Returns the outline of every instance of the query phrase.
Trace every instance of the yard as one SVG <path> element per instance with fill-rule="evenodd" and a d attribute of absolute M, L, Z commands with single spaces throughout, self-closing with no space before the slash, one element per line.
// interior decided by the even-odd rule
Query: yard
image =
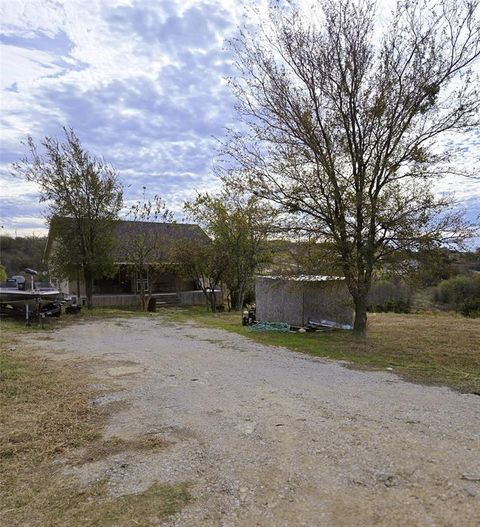
<path fill-rule="evenodd" d="M 91 369 L 85 364 L 69 361 L 56 362 L 39 355 L 35 346 L 25 345 L 21 337 L 34 335 L 38 342 L 48 342 L 50 331 L 27 328 L 15 322 L 1 321 L 0 374 L 0 524 L 12 527 L 57 525 L 63 527 L 136 525 L 138 519 L 148 517 L 159 520 L 176 512 L 190 500 L 186 485 L 152 485 L 142 492 L 129 496 L 110 496 L 106 478 L 100 478 L 91 485 L 83 486 L 61 470 L 65 465 L 78 464 L 124 451 L 154 451 L 165 444 L 152 441 L 151 437 L 141 441 L 103 440 L 102 430 L 113 410 L 107 406 L 102 408 L 92 405 L 92 400 L 102 395 L 106 388 L 92 387 Z"/>
<path fill-rule="evenodd" d="M 421 383 L 446 385 L 468 392 L 480 392 L 480 320 L 447 315 L 371 315 L 369 337 L 360 342 L 344 331 L 312 334 L 255 333 L 241 326 L 239 313 L 209 314 L 199 309 L 171 310 L 147 315 L 133 311 L 103 309 L 50 322 L 43 329 L 2 321 L 0 368 L 0 503 L 0 523 L 13 526 L 152 525 L 317 525 L 320 517 L 326 524 L 352 526 L 389 525 L 476 525 L 479 520 L 478 407 L 475 395 L 465 395 L 441 388 L 404 383 L 391 372 Z"/>

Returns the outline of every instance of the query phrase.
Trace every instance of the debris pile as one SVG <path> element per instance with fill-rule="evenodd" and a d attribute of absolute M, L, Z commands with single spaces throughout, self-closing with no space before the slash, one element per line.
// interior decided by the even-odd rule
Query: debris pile
<path fill-rule="evenodd" d="M 254 331 L 267 331 L 286 332 L 290 331 L 290 325 L 285 323 L 279 322 L 258 322 L 249 327 Z"/>

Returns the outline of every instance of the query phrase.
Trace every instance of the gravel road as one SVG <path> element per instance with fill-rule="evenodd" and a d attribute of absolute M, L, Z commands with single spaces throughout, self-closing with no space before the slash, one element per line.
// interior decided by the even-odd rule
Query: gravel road
<path fill-rule="evenodd" d="M 53 340 L 35 342 L 36 347 L 58 360 L 95 358 L 95 375 L 104 383 L 112 381 L 120 388 L 96 402 L 122 401 L 121 409 L 112 415 L 104 435 L 128 438 L 159 432 L 171 443 L 162 453 L 127 452 L 71 469 L 84 482 L 107 477 L 111 493 L 118 495 L 142 491 L 153 483 L 191 481 L 192 503 L 164 525 L 187 526 L 480 526 L 480 397 L 456 393 L 444 387 L 429 387 L 404 382 L 390 372 L 363 372 L 350 369 L 339 362 L 317 359 L 280 348 L 263 346 L 235 334 L 188 325 L 167 325 L 159 318 L 140 318 L 93 321 L 57 330 Z"/>

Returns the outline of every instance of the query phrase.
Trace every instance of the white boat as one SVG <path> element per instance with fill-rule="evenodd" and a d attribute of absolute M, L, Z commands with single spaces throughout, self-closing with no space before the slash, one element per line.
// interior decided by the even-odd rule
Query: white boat
<path fill-rule="evenodd" d="M 25 289 L 25 279 L 20 276 L 13 277 L 4 284 L 0 284 L 0 313 L 4 314 L 21 315 L 25 313 L 44 312 L 48 314 L 52 312 L 60 311 L 61 292 L 48 283 L 40 282 L 34 282 L 33 277 L 36 272 L 28 268 L 26 272 L 32 276 L 31 289 Z"/>
<path fill-rule="evenodd" d="M 32 308 L 39 304 L 44 304 L 51 303 L 59 299 L 60 291 L 54 289 L 46 291 L 38 290 L 21 290 L 8 287 L 0 287 L 0 304 L 13 304 L 17 305 L 20 304 L 24 305 L 28 304 Z"/>

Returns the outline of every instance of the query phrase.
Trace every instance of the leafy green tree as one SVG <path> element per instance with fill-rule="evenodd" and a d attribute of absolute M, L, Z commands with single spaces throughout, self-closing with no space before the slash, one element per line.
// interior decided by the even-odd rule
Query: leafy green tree
<path fill-rule="evenodd" d="M 54 271 L 60 276 L 70 276 L 81 273 L 85 283 L 87 302 L 87 307 L 92 307 L 93 280 L 97 276 L 101 276 L 112 269 L 111 252 L 113 241 L 113 227 L 123 202 L 123 191 L 116 172 L 109 164 L 87 152 L 72 129 L 64 128 L 65 138 L 63 142 L 53 137 L 46 137 L 39 145 L 44 148 L 41 154 L 33 139 L 29 137 L 27 143 L 27 155 L 20 161 L 13 165 L 14 174 L 38 185 L 40 193 L 40 201 L 47 205 L 47 214 L 55 239 L 52 262 Z"/>
<path fill-rule="evenodd" d="M 217 303 L 217 295 L 216 291 L 219 290 L 221 284 L 229 265 L 228 257 L 222 245 L 216 240 L 207 241 L 198 239 L 186 239 L 184 240 L 179 240 L 170 247 L 170 260 L 175 263 L 176 268 L 182 274 L 196 283 L 201 289 L 205 297 L 207 308 L 214 312 L 216 311 Z"/>
<path fill-rule="evenodd" d="M 480 55 L 479 3 L 471 0 L 417 1 L 399 0 L 389 23 L 376 19 L 376 3 L 364 0 L 321 0 L 312 11 L 299 8 L 297 2 L 273 2 L 268 17 L 259 16 L 257 26 L 250 24 L 232 44 L 237 60 L 238 75 L 231 81 L 241 122 L 231 133 L 225 148 L 239 182 L 278 207 L 289 218 L 295 228 L 331 243 L 334 247 L 355 306 L 354 333 L 364 335 L 367 327 L 367 297 L 374 271 L 395 251 L 416 251 L 424 244 L 441 244 L 461 241 L 470 232 L 448 198 L 436 196 L 431 190 L 433 179 L 451 172 L 452 142 L 440 141 L 446 134 L 475 130 L 479 122 L 479 86 L 471 68 Z"/>
<path fill-rule="evenodd" d="M 189 216 L 201 225 L 207 234 L 215 241 L 228 263 L 221 277 L 222 282 L 226 286 L 230 306 L 237 310 L 242 309 L 246 293 L 253 285 L 253 277 L 259 266 L 270 260 L 270 253 L 267 243 L 267 237 L 273 223 L 274 211 L 263 203 L 253 194 L 238 193 L 235 189 L 230 189 L 226 185 L 217 196 L 206 193 L 197 195 L 196 199 L 185 203 L 184 209 Z"/>

